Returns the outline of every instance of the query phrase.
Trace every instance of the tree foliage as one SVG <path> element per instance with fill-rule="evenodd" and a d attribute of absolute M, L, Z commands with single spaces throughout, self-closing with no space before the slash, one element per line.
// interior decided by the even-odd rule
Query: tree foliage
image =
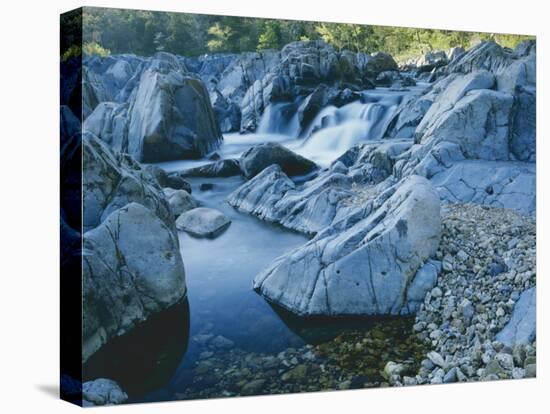
<path fill-rule="evenodd" d="M 469 47 L 479 41 L 492 39 L 507 47 L 515 47 L 520 41 L 533 37 L 507 34 L 464 32 L 443 30 L 364 25 L 249 18 L 135 10 L 92 8 L 86 7 L 82 18 L 83 36 L 82 43 L 88 45 L 93 54 L 118 53 L 131 53 L 148 56 L 161 50 L 187 56 L 196 56 L 207 53 L 221 52 L 234 53 L 266 49 L 279 49 L 291 41 L 323 39 L 339 50 L 345 49 L 370 53 L 382 51 L 392 54 L 399 62 L 431 50 L 446 49 L 456 46 Z M 67 51 L 75 42 L 62 40 L 62 54 L 75 53 L 75 49 Z M 78 19 L 71 17 L 77 25 Z"/>

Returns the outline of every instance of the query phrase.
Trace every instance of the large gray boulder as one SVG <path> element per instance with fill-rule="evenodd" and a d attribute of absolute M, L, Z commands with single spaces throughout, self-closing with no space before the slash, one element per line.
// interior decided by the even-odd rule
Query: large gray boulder
<path fill-rule="evenodd" d="M 200 157 L 217 148 L 222 139 L 212 108 L 208 92 L 202 81 L 179 70 L 175 70 L 162 65 L 157 68 L 153 59 L 150 67 L 144 70 L 129 106 L 128 119 L 128 153 L 141 162 L 156 162 L 175 159 Z"/>
<path fill-rule="evenodd" d="M 167 308 L 182 299 L 186 293 L 185 274 L 177 236 L 171 227 L 167 226 L 154 212 L 140 204 L 132 202 L 114 211 L 95 228 L 86 232 L 83 236 L 83 361 L 85 361 L 111 338 L 122 335 L 151 315 Z"/>
<path fill-rule="evenodd" d="M 173 224 L 170 208 L 155 178 L 148 169 L 143 168 L 131 158 L 110 150 L 108 146 L 91 134 L 85 134 L 82 139 L 82 172 L 83 209 L 82 224 L 85 232 L 96 227 L 105 220 L 105 218 L 118 209 L 132 202 L 140 203 L 152 211 L 169 226 Z"/>
<path fill-rule="evenodd" d="M 408 313 L 407 289 L 419 269 L 435 252 L 439 243 L 440 231 L 439 195 L 426 179 L 414 175 L 381 194 L 375 199 L 365 204 L 323 231 L 303 246 L 280 257 L 254 279 L 254 288 L 267 299 L 299 315 L 384 315 Z"/>
<path fill-rule="evenodd" d="M 238 55 L 228 64 L 224 70 L 217 75 L 214 82 L 207 83 L 207 85 L 214 83 L 216 88 L 224 98 L 235 104 L 240 105 L 245 94 L 254 82 L 264 77 L 269 70 L 280 63 L 280 52 L 273 50 L 264 50 L 259 52 L 246 52 Z"/>
<path fill-rule="evenodd" d="M 515 305 L 510 321 L 507 324 L 496 336 L 497 340 L 510 347 L 521 344 L 528 344 L 533 342 L 536 337 L 536 288 L 534 287 L 523 292 Z"/>
<path fill-rule="evenodd" d="M 292 176 L 297 175 L 304 175 L 310 173 L 318 168 L 315 163 L 291 151 L 279 144 L 270 142 L 254 146 L 243 153 L 239 161 L 241 169 L 245 177 L 249 179 L 253 177 L 272 164 L 278 164 L 285 173 Z"/>
<path fill-rule="evenodd" d="M 439 93 L 434 97 L 434 101 L 417 127 L 415 133 L 416 137 L 423 135 L 437 122 L 447 113 L 452 110 L 457 103 L 470 91 L 482 89 L 491 89 L 495 83 L 495 79 L 494 75 L 486 71 L 477 71 L 463 76 L 454 76 L 450 77 L 448 82 L 442 81 L 439 89 Z"/>
<path fill-rule="evenodd" d="M 185 275 L 172 210 L 162 191 L 156 178 L 151 169 L 142 167 L 128 156 L 117 153 L 91 134 L 87 133 L 82 136 L 82 176 L 83 278 L 83 362 L 112 338 L 123 334 L 154 313 L 165 309 L 184 297 L 186 292 Z"/>
<path fill-rule="evenodd" d="M 388 131 L 389 136 L 409 131 L 420 116 L 424 106 L 428 108 L 414 131 L 415 144 L 394 163 L 393 173 L 399 178 L 412 174 L 421 175 L 431 180 L 444 202 L 466 203 L 471 202 L 506 208 L 511 208 L 523 214 L 534 214 L 536 202 L 535 195 L 535 169 L 533 163 L 536 157 L 536 115 L 535 54 L 531 53 L 521 58 L 508 58 L 508 52 L 502 51 L 507 55 L 506 64 L 487 66 L 493 71 L 475 70 L 466 74 L 453 73 L 437 82 L 429 91 L 417 98 L 413 98 L 399 110 Z M 490 46 L 498 51 L 500 47 Z"/>

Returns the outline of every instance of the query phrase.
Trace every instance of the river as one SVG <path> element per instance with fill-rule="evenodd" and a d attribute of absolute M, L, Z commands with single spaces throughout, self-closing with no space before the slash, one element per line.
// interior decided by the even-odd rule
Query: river
<path fill-rule="evenodd" d="M 147 322 L 130 338 L 124 338 L 105 348 L 84 369 L 88 377 L 107 376 L 118 380 L 134 401 L 171 400 L 194 381 L 196 363 L 213 349 L 211 345 L 214 338 L 219 344 L 213 351 L 221 354 L 235 348 L 245 352 L 275 354 L 290 348 L 297 348 L 309 343 L 319 343 L 346 330 L 369 329 L 369 320 L 337 321 L 300 320 L 272 306 L 252 290 L 252 279 L 272 260 L 306 242 L 305 236 L 259 220 L 252 216 L 238 212 L 226 203 L 227 196 L 245 181 L 242 177 L 189 179 L 193 196 L 201 205 L 222 211 L 231 221 L 229 228 L 216 239 L 196 239 L 183 232 L 179 233 L 182 257 L 185 265 L 188 293 L 186 302 L 172 310 Z M 362 99 L 339 108 L 331 106 L 323 108 L 306 129 L 300 130 L 296 112 L 299 101 L 273 104 L 266 109 L 256 132 L 252 134 L 226 134 L 222 145 L 217 152 L 222 158 L 236 158 L 253 145 L 265 142 L 277 142 L 325 167 L 348 149 L 363 141 L 381 139 L 397 107 L 406 93 L 381 88 L 363 92 Z M 212 162 L 204 159 L 166 162 L 158 165 L 169 172 L 180 170 Z M 200 186 L 205 183 L 213 184 L 209 190 L 201 191 Z M 118 365 L 107 362 L 119 361 Z"/>

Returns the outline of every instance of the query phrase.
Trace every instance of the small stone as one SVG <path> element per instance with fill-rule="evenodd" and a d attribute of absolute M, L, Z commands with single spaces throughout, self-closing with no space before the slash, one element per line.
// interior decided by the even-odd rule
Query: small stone
<path fill-rule="evenodd" d="M 452 368 L 447 372 L 443 378 L 443 383 L 452 383 L 457 382 L 458 378 L 457 379 L 456 367 Z"/>
<path fill-rule="evenodd" d="M 512 355 L 504 353 L 497 353 L 495 357 L 495 359 L 499 364 L 502 368 L 509 370 L 513 369 L 514 367 L 514 363 Z"/>
<path fill-rule="evenodd" d="M 251 395 L 259 393 L 262 389 L 265 383 L 265 379 L 257 379 L 249 382 L 244 385 L 241 389 L 241 394 L 246 395 Z"/>
<path fill-rule="evenodd" d="M 515 379 L 521 379 L 525 377 L 525 371 L 523 368 L 515 367 L 512 371 L 512 378 Z"/>
<path fill-rule="evenodd" d="M 234 346 L 234 342 L 220 335 L 218 335 L 211 341 L 209 345 L 215 348 L 222 349 L 226 349 L 231 348 Z"/>
<path fill-rule="evenodd" d="M 492 276 L 494 277 L 506 271 L 506 265 L 502 263 L 491 263 L 488 268 L 488 273 Z"/>
<path fill-rule="evenodd" d="M 281 377 L 283 381 L 294 380 L 300 380 L 304 378 L 307 374 L 307 369 L 306 365 L 302 364 L 296 366 L 290 370 L 284 373 Z"/>
<path fill-rule="evenodd" d="M 467 253 L 462 250 L 459 250 L 456 256 L 461 262 L 465 262 L 469 257 Z"/>
<path fill-rule="evenodd" d="M 443 334 L 440 330 L 435 330 L 431 332 L 429 336 L 430 336 L 431 339 L 436 340 L 440 339 Z"/>
<path fill-rule="evenodd" d="M 494 359 L 488 363 L 485 369 L 485 376 L 493 375 L 497 376 L 498 380 L 498 376 L 504 374 L 504 370 L 503 369 L 496 359 Z"/>
<path fill-rule="evenodd" d="M 346 390 L 350 388 L 351 384 L 351 382 L 349 379 L 338 384 L 338 389 L 342 390 Z"/>
<path fill-rule="evenodd" d="M 204 351 L 200 353 L 199 358 L 200 359 L 207 359 L 214 355 L 214 353 L 209 351 Z"/>
<path fill-rule="evenodd" d="M 422 359 L 421 365 L 423 368 L 429 371 L 431 371 L 433 370 L 435 366 L 433 362 L 429 359 L 424 359 L 423 361 Z"/>
<path fill-rule="evenodd" d="M 431 294 L 432 297 L 437 298 L 441 297 L 443 294 L 442 290 L 438 287 L 436 287 L 432 289 Z"/>
<path fill-rule="evenodd" d="M 442 368 L 443 368 L 447 365 L 446 364 L 443 358 L 440 354 L 435 351 L 432 351 L 428 353 L 427 356 L 434 364 Z"/>
<path fill-rule="evenodd" d="M 403 380 L 403 385 L 408 386 L 418 385 L 418 381 L 416 378 L 407 376 L 404 376 L 402 380 Z"/>
<path fill-rule="evenodd" d="M 384 373 L 386 378 L 389 378 L 394 375 L 401 375 L 405 368 L 403 364 L 399 364 L 392 361 L 390 361 L 385 365 L 384 369 Z"/>
<path fill-rule="evenodd" d="M 442 264 L 443 270 L 445 270 L 447 272 L 452 272 L 454 267 L 454 261 L 452 257 L 453 256 L 447 255 L 443 258 Z"/>

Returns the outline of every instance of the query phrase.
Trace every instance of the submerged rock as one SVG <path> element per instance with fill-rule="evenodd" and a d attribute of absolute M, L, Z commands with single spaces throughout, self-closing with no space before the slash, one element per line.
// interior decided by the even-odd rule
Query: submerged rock
<path fill-rule="evenodd" d="M 405 292 L 416 272 L 435 252 L 439 241 L 440 229 L 438 194 L 425 178 L 411 176 L 399 185 L 391 188 L 377 198 L 321 232 L 307 244 L 277 259 L 264 271 L 254 278 L 254 288 L 267 299 L 299 315 L 378 315 L 406 313 Z"/>
<path fill-rule="evenodd" d="M 213 238 L 218 236 L 225 231 L 231 222 L 227 217 L 217 210 L 203 207 L 198 207 L 181 214 L 176 221 L 176 226 L 178 230 L 184 231 L 195 237 L 204 237 Z"/>

